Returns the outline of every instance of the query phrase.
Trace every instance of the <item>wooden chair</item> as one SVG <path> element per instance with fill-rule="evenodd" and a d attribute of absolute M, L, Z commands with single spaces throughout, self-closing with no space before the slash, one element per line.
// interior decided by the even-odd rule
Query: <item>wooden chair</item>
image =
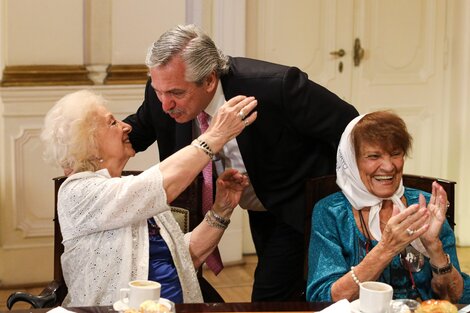
<path fill-rule="evenodd" d="M 305 251 L 304 274 L 305 281 L 307 280 L 308 274 L 308 251 L 310 238 L 313 208 L 316 203 L 323 198 L 333 193 L 340 191 L 340 189 L 336 183 L 336 175 L 329 175 L 321 177 L 308 179 L 305 186 L 306 196 L 305 236 Z M 446 215 L 448 221 L 452 229 L 454 229 L 455 223 L 454 219 L 455 203 L 455 186 L 456 182 L 446 180 L 438 178 L 404 174 L 403 177 L 403 182 L 404 186 L 422 190 L 431 193 L 432 188 L 432 184 L 435 180 L 444 188 L 447 194 L 449 205 Z"/>
<path fill-rule="evenodd" d="M 61 304 L 67 294 L 67 287 L 64 281 L 60 258 L 64 250 L 57 213 L 57 197 L 59 188 L 66 178 L 64 175 L 60 177 L 54 178 L 55 196 L 54 231 L 54 278 L 39 295 L 32 295 L 28 293 L 18 292 L 11 294 L 7 300 L 7 306 L 9 311 L 15 303 L 21 301 L 30 303 L 33 308 L 48 308 L 57 306 Z M 193 229 L 203 220 L 201 191 L 202 181 L 202 176 L 198 176 L 190 186 L 171 203 L 172 212 L 181 228 L 183 232 L 187 232 Z M 198 272 L 198 278 L 203 296 L 204 302 L 225 302 L 218 293 L 202 275 L 202 268 Z M 138 175 L 142 171 L 124 171 L 122 175 Z"/>

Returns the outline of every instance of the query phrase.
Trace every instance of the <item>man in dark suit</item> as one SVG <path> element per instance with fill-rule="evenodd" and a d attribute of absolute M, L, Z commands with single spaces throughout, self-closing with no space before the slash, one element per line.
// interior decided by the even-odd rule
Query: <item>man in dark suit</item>
<path fill-rule="evenodd" d="M 216 167 L 233 167 L 248 174 L 251 184 L 241 199 L 240 206 L 248 210 L 252 235 L 258 258 L 258 264 L 255 272 L 252 301 L 279 301 L 292 299 L 298 290 L 305 288 L 303 279 L 305 203 L 304 186 L 306 178 L 334 173 L 337 145 L 344 128 L 358 113 L 355 108 L 321 86 L 309 80 L 305 73 L 296 68 L 245 58 L 225 57 L 206 34 L 193 25 L 175 27 L 162 35 L 149 51 L 146 61 L 151 77 L 146 86 L 144 102 L 135 114 L 124 120 L 134 128 L 129 136 L 136 151 L 143 151 L 156 140 L 158 144 L 161 160 L 190 143 L 200 131 L 196 118 L 203 110 L 212 117 L 225 101 L 239 95 L 254 97 L 257 101 L 257 120 L 251 125 L 246 121 L 244 131 L 225 146 Z M 246 118 L 242 110 L 240 118 Z"/>

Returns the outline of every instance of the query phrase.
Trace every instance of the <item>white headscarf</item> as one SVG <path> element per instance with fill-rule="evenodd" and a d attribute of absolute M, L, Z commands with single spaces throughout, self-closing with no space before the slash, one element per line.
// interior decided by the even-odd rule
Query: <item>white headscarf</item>
<path fill-rule="evenodd" d="M 356 160 L 354 146 L 351 137 L 351 133 L 354 127 L 365 115 L 360 115 L 354 119 L 348 124 L 343 133 L 340 141 L 337 156 L 337 161 L 336 168 L 337 178 L 336 182 L 355 210 L 360 210 L 366 207 L 370 207 L 368 226 L 371 233 L 376 240 L 381 240 L 380 217 L 379 213 L 382 206 L 382 201 L 387 199 L 378 197 L 368 191 L 361 179 Z M 404 187 L 401 179 L 399 186 L 393 195 L 389 199 L 399 208 L 400 212 L 406 208 L 400 199 L 404 193 Z M 427 252 L 418 237 L 410 244 L 420 252 L 428 256 Z"/>

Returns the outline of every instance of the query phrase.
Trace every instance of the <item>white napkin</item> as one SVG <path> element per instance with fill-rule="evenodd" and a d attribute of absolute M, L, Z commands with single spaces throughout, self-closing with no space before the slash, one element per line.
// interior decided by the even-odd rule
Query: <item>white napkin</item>
<path fill-rule="evenodd" d="M 70 311 L 60 306 L 56 307 L 46 312 L 49 313 L 73 313 L 73 311 Z"/>
<path fill-rule="evenodd" d="M 351 313 L 351 310 L 350 303 L 347 299 L 343 299 L 339 301 L 338 301 L 319 312 L 317 313 Z"/>

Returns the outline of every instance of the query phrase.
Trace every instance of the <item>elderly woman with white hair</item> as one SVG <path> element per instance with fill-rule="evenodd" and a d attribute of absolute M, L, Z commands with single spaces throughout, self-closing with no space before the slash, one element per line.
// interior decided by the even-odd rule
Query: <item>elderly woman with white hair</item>
<path fill-rule="evenodd" d="M 393 286 L 394 298 L 420 299 L 442 299 L 464 303 L 470 303 L 470 281 L 468 275 L 460 271 L 456 250 L 454 234 L 446 219 L 447 195 L 443 188 L 435 181 L 432 187 L 432 194 L 403 186 L 402 179 L 405 158 L 409 153 L 412 139 L 403 120 L 395 114 L 387 111 L 379 111 L 357 117 L 348 124 L 341 138 L 337 156 L 337 184 L 342 190 L 319 201 L 314 207 L 309 252 L 307 301 L 337 301 L 345 298 L 351 301 L 359 298 L 359 283 L 366 281 L 381 281 Z"/>
<path fill-rule="evenodd" d="M 215 248 L 229 222 L 234 208 L 238 203 L 242 192 L 248 183 L 246 177 L 233 169 L 225 171 L 217 180 L 217 190 L 213 206 L 203 221 L 191 233 L 183 235 L 168 206 L 193 180 L 225 143 L 239 134 L 246 127 L 239 115 L 240 109 L 249 112 L 257 105 L 255 100 L 241 96 L 235 97 L 225 103 L 208 130 L 188 146 L 136 176 L 120 176 L 126 164 L 135 153 L 127 135 L 133 130 L 129 125 L 115 118 L 105 107 L 105 100 L 95 93 L 83 90 L 69 94 L 61 98 L 47 114 L 41 137 L 46 147 L 45 153 L 46 159 L 68 171 L 69 176 L 61 186 L 58 195 L 58 215 L 63 239 L 64 251 L 61 260 L 65 282 L 68 288 L 68 294 L 63 304 L 67 306 L 84 306 L 109 305 L 118 300 L 118 290 L 132 280 L 141 279 L 158 280 L 162 285 L 162 296 L 175 302 L 203 302 L 195 271 Z M 257 117 L 253 113 L 250 117 L 250 125 Z"/>

